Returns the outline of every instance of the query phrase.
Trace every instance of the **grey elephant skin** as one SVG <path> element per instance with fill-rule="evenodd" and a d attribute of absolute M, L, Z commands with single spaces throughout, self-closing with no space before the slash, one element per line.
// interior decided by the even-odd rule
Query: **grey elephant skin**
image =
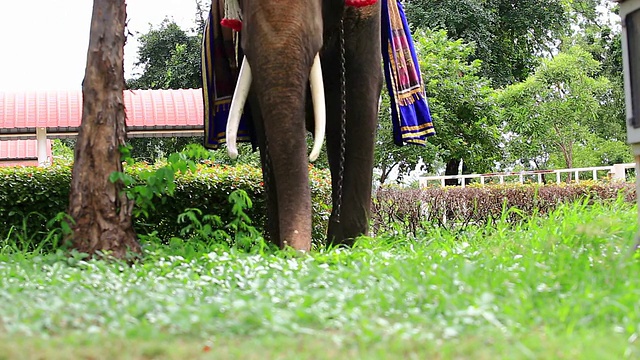
<path fill-rule="evenodd" d="M 313 114 L 308 80 L 314 58 L 319 52 L 324 78 L 327 119 L 326 132 L 326 149 L 331 171 L 333 211 L 328 224 L 327 244 L 351 246 L 355 238 L 368 232 L 371 204 L 373 159 L 379 97 L 382 86 L 380 1 L 373 5 L 358 8 L 345 6 L 344 0 L 293 0 L 284 2 L 276 0 L 239 0 L 243 16 L 241 47 L 252 69 L 253 78 L 247 101 L 261 157 L 267 200 L 267 215 L 266 236 L 282 248 L 287 247 L 307 251 L 311 248 L 312 214 L 311 194 L 309 180 L 306 135 L 313 127 Z M 345 139 L 340 216 L 337 215 L 340 170 L 342 102 L 341 57 L 342 48 L 345 62 L 346 135 Z M 341 45 L 341 19 L 343 19 L 344 49 Z"/>

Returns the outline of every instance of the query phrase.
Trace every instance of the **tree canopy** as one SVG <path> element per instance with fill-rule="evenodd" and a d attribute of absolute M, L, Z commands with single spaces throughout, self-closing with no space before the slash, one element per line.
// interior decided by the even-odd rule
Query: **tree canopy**
<path fill-rule="evenodd" d="M 172 21 L 166 19 L 156 28 L 151 28 L 147 33 L 140 35 L 140 45 L 137 52 L 138 58 L 135 65 L 141 72 L 126 81 L 128 89 L 168 89 L 201 88 L 200 58 L 201 35 L 195 31 L 192 35 Z M 152 163 L 168 154 L 182 150 L 186 145 L 194 143 L 202 143 L 202 137 L 168 137 L 164 138 L 133 138 L 128 141 L 132 145 L 131 156 L 137 159 Z"/>
<path fill-rule="evenodd" d="M 539 168 L 545 168 L 550 161 L 554 166 L 574 167 L 577 149 L 584 148 L 600 161 L 620 158 L 620 149 L 615 147 L 605 138 L 598 135 L 603 127 L 607 128 L 614 119 L 605 119 L 600 117 L 603 100 L 612 89 L 612 84 L 606 77 L 598 75 L 602 66 L 591 54 L 579 46 L 575 45 L 549 59 L 544 59 L 539 67 L 523 82 L 511 85 L 501 92 L 499 97 L 504 123 L 504 133 L 508 140 L 508 150 L 512 161 L 520 161 L 526 167 L 529 161 Z"/>
<path fill-rule="evenodd" d="M 164 89 L 197 88 L 201 87 L 200 61 L 201 34 L 189 34 L 173 21 L 166 19 L 156 29 L 152 28 L 149 32 L 141 35 L 140 40 L 140 46 L 138 50 L 138 60 L 134 65 L 142 70 L 137 76 L 127 81 L 127 86 L 132 89 Z"/>
<path fill-rule="evenodd" d="M 561 0 L 409 0 L 405 5 L 408 18 L 414 28 L 446 29 L 451 39 L 462 39 L 475 45 L 476 51 L 472 58 L 483 60 L 480 75 L 492 80 L 494 86 L 498 87 L 524 80 L 537 63 L 537 55 L 550 49 L 553 39 L 557 39 L 566 30 L 569 16 Z"/>

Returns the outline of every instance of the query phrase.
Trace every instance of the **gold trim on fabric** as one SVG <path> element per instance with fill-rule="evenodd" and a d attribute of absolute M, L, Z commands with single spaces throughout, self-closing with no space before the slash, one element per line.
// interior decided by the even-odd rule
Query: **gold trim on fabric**
<path fill-rule="evenodd" d="M 420 125 L 414 126 L 402 126 L 401 129 L 403 131 L 418 131 L 423 130 L 429 128 L 433 128 L 433 124 L 431 123 L 425 123 Z"/>

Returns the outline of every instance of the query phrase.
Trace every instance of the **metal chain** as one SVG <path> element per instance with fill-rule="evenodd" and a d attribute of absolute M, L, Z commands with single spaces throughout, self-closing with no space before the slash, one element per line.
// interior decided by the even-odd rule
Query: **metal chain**
<path fill-rule="evenodd" d="M 269 154 L 269 150 L 268 141 L 265 135 L 265 155 L 264 160 L 265 158 L 264 171 L 263 177 L 264 181 L 264 190 L 267 195 L 268 198 L 269 194 L 269 185 L 271 173 L 271 159 Z"/>
<path fill-rule="evenodd" d="M 336 222 L 340 223 L 342 199 L 343 197 L 343 185 L 345 161 L 346 143 L 346 72 L 344 22 L 344 17 L 340 21 L 340 35 L 339 39 L 340 47 L 340 76 L 341 96 L 340 141 L 340 152 L 337 184 L 337 194 L 335 214 Z"/>
<path fill-rule="evenodd" d="M 269 149 L 269 143 L 265 135 L 265 144 L 264 153 L 265 151 L 263 174 L 264 190 L 266 197 L 268 203 L 272 201 L 271 196 L 270 190 L 271 184 L 272 164 Z M 266 232 L 273 242 L 273 240 L 280 241 L 272 238 L 276 235 L 270 233 L 270 227 L 268 223 L 266 227 L 267 231 Z M 269 222 L 270 220 L 266 220 Z"/>

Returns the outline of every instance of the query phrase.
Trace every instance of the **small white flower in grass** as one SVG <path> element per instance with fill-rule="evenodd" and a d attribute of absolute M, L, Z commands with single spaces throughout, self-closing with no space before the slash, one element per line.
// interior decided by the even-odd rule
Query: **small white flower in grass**
<path fill-rule="evenodd" d="M 523 255 L 518 254 L 516 255 L 515 255 L 513 259 L 516 260 L 523 258 Z"/>
<path fill-rule="evenodd" d="M 288 262 L 288 267 L 292 270 L 298 270 L 300 267 L 300 263 L 295 259 L 289 259 Z"/>
<path fill-rule="evenodd" d="M 446 327 L 443 332 L 443 336 L 445 339 L 449 339 L 457 336 L 459 332 L 455 329 L 451 327 Z"/>
<path fill-rule="evenodd" d="M 464 253 L 464 250 L 468 248 L 470 246 L 469 243 L 465 242 L 463 242 L 456 247 L 453 250 L 454 253 L 459 255 L 460 254 Z"/>
<path fill-rule="evenodd" d="M 440 256 L 444 258 L 445 257 L 449 254 L 448 253 L 446 250 L 442 250 L 440 253 Z"/>
<path fill-rule="evenodd" d="M 481 304 L 486 305 L 490 304 L 494 301 L 495 297 L 492 293 L 491 293 L 486 292 L 481 295 L 480 302 Z"/>
<path fill-rule="evenodd" d="M 540 292 L 551 292 L 552 290 L 551 286 L 550 288 L 546 283 L 540 283 L 536 288 L 537 291 Z"/>
<path fill-rule="evenodd" d="M 614 326 L 613 331 L 617 333 L 624 333 L 625 331 L 624 327 L 620 326 Z"/>

